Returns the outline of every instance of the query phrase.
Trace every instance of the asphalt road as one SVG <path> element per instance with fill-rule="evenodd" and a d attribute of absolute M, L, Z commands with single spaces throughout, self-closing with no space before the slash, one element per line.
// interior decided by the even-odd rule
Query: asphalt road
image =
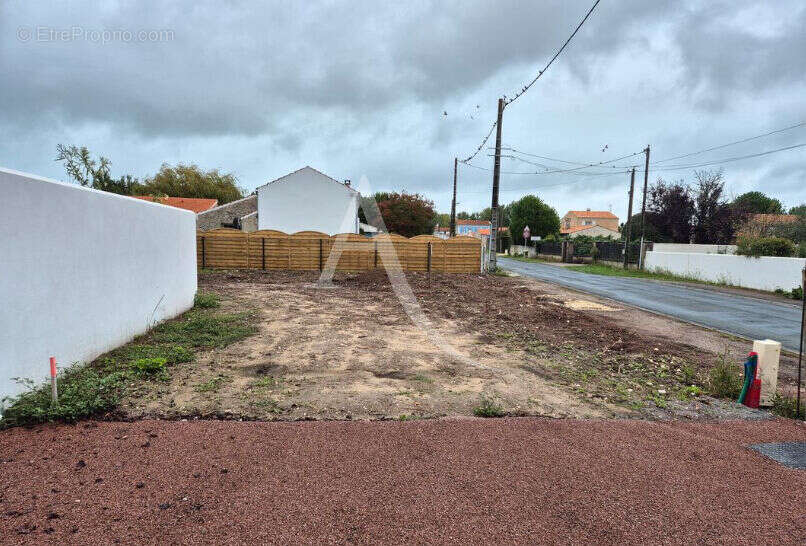
<path fill-rule="evenodd" d="M 797 352 L 799 347 L 801 311 L 797 305 L 778 302 L 676 283 L 635 278 L 606 276 L 582 273 L 563 267 L 533 262 L 525 262 L 499 257 L 499 265 L 513 272 L 607 298 L 749 339 L 772 339 L 781 342 L 785 349 Z"/>

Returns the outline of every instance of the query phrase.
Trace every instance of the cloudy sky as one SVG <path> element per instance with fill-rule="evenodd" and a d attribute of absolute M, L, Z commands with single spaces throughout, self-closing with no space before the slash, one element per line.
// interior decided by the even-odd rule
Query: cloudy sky
<path fill-rule="evenodd" d="M 308 164 L 338 179 L 368 177 L 373 189 L 419 192 L 434 200 L 439 210 L 449 211 L 454 156 L 469 157 L 494 121 L 497 97 L 514 94 L 542 68 L 589 8 L 593 0 L 346 2 L 241 2 L 237 1 L 137 2 L 41 2 L 0 0 L 0 166 L 65 180 L 61 165 L 53 161 L 57 143 L 84 145 L 112 161 L 112 174 L 146 177 L 164 163 L 189 162 L 234 173 L 247 190 Z M 806 6 L 803 1 L 688 1 L 604 0 L 562 56 L 526 94 L 505 109 L 502 143 L 523 152 L 574 162 L 605 162 L 651 146 L 653 162 L 806 121 Z M 534 192 L 557 209 L 608 208 L 625 217 L 628 176 L 617 169 L 605 176 L 582 176 L 585 169 L 571 173 L 502 174 L 501 202 Z M 790 206 L 806 201 L 806 147 L 723 165 L 731 195 L 759 188 Z M 650 178 L 692 179 L 691 168 L 661 172 L 660 166 L 685 165 L 760 152 L 806 142 L 806 125 L 780 134 L 685 159 L 668 161 L 650 169 Z M 459 171 L 459 210 L 478 210 L 490 203 L 491 172 L 464 166 Z M 547 168 L 505 157 L 503 172 L 543 172 Z M 488 169 L 493 165 L 486 146 L 472 164 Z M 520 155 L 555 170 L 574 166 Z M 638 155 L 611 165 L 643 162 Z"/>

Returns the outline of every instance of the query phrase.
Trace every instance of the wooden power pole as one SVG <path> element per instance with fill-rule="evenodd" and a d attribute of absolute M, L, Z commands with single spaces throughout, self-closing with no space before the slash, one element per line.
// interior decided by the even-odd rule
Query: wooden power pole
<path fill-rule="evenodd" d="M 628 258 L 631 236 L 631 221 L 633 205 L 635 174 L 635 167 L 633 167 L 631 174 L 629 197 L 628 212 L 627 219 L 625 223 L 625 241 L 623 265 L 624 269 L 628 269 Z"/>
<path fill-rule="evenodd" d="M 642 205 L 641 224 L 641 244 L 639 250 L 639 262 L 638 266 L 640 270 L 644 268 L 643 260 L 643 249 L 645 237 L 645 220 L 646 202 L 648 187 L 648 175 L 650 152 L 650 145 L 648 145 L 644 151 L 646 156 L 645 159 L 644 184 Z"/>
<path fill-rule="evenodd" d="M 453 191 L 452 203 L 451 207 L 450 220 L 450 224 L 449 237 L 455 237 L 456 233 L 456 205 L 457 183 L 457 178 L 458 160 L 455 156 L 454 161 Z"/>
<path fill-rule="evenodd" d="M 498 201 L 500 174 L 501 146 L 502 124 L 502 119 L 505 103 L 503 98 L 499 98 L 498 103 L 496 130 L 495 159 L 494 162 L 493 181 L 491 211 L 491 218 L 489 264 L 489 269 L 494 270 L 497 265 L 497 255 L 498 213 Z"/>

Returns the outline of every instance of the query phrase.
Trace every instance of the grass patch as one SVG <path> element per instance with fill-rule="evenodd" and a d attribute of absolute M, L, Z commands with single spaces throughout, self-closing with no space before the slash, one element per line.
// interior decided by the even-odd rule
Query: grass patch
<path fill-rule="evenodd" d="M 162 323 L 130 343 L 112 351 L 87 364 L 76 364 L 59 372 L 58 380 L 59 394 L 58 405 L 51 402 L 50 383 L 38 384 L 32 381 L 21 381 L 29 389 L 20 395 L 2 399 L 4 406 L 0 428 L 58 421 L 70 422 L 115 410 L 125 396 L 139 393 L 148 388 L 148 381 L 169 379 L 169 367 L 194 360 L 194 350 L 222 347 L 251 335 L 258 330 L 254 325 L 256 314 L 252 312 L 229 314 L 217 313 L 213 310 L 220 304 L 217 296 L 204 298 L 205 303 L 199 304 L 197 295 L 197 305 L 179 318 Z M 211 306 L 213 298 L 217 303 Z"/>
<path fill-rule="evenodd" d="M 252 387 L 257 388 L 273 388 L 278 386 L 282 384 L 282 379 L 271 376 L 266 376 L 259 379 L 252 383 Z"/>
<path fill-rule="evenodd" d="M 195 294 L 194 301 L 194 308 L 200 308 L 205 309 L 218 308 L 220 305 L 220 299 L 218 295 L 214 293 L 200 293 Z"/>
<path fill-rule="evenodd" d="M 178 343 L 195 348 L 212 348 L 223 347 L 257 332 L 257 328 L 253 325 L 254 313 L 250 312 L 245 312 L 233 314 L 216 314 L 194 309 L 185 314 L 181 318 L 158 325 L 152 332 L 151 337 L 154 342 L 161 343 Z"/>
<path fill-rule="evenodd" d="M 666 272 L 650 271 L 634 269 L 625 269 L 609 265 L 601 264 L 586 264 L 584 265 L 578 265 L 568 266 L 567 269 L 583 273 L 607 276 L 632 277 L 667 281 L 684 282 L 706 284 L 720 286 L 728 286 L 724 283 L 709 282 L 693 277 L 689 277 L 677 275 Z"/>
<path fill-rule="evenodd" d="M 501 417 L 505 415 L 503 408 L 493 399 L 488 397 L 483 397 L 480 404 L 473 408 L 473 414 L 478 417 L 488 418 Z"/>
<path fill-rule="evenodd" d="M 216 392 L 226 383 L 230 381 L 230 377 L 223 375 L 218 375 L 196 386 L 195 389 L 197 392 L 202 393 Z"/>

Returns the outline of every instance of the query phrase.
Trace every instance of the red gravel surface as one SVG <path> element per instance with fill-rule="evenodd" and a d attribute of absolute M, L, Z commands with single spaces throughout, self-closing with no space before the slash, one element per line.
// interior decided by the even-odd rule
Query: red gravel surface
<path fill-rule="evenodd" d="M 394 422 L 247 423 L 222 421 L 95 423 L 0 431 L 0 538 L 3 543 L 466 543 L 668 543 L 803 544 L 806 539 L 806 472 L 782 466 L 744 447 L 760 441 L 806 441 L 806 426 L 789 421 L 703 423 L 521 419 L 476 419 Z"/>

